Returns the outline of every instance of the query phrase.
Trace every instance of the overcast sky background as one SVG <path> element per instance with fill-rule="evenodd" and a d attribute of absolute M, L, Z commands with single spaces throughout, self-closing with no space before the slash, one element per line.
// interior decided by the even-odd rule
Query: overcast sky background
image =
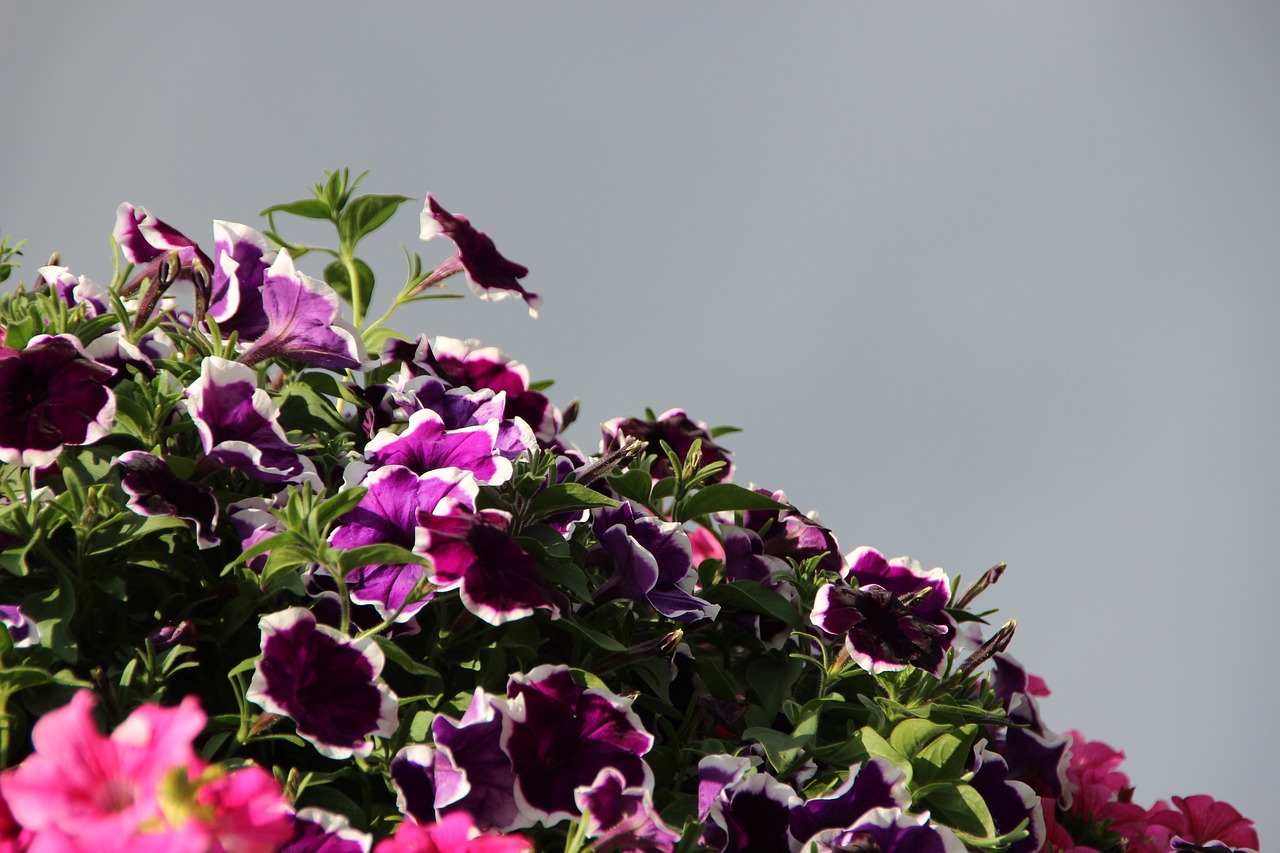
<path fill-rule="evenodd" d="M 26 280 L 55 248 L 75 272 L 110 279 L 108 240 L 117 204 L 128 199 L 211 246 L 211 219 L 260 224 L 259 209 L 299 197 L 330 168 L 372 169 L 365 190 L 435 197 L 492 235 L 504 254 L 532 268 L 527 284 L 547 300 L 536 322 L 516 302 L 438 301 L 391 324 L 402 331 L 480 338 L 526 362 L 561 406 L 580 396 L 583 416 L 569 438 L 594 451 L 602 419 L 680 406 L 701 420 L 745 428 L 730 438 L 742 481 L 783 489 L 800 508 L 818 510 L 848 550 L 863 543 L 971 578 L 1002 559 L 1011 569 L 983 602 L 1020 621 L 1012 651 L 1055 690 L 1041 705 L 1047 724 L 1124 748 L 1137 802 L 1203 792 L 1228 800 L 1257 822 L 1264 845 L 1280 838 L 1274 803 L 1279 748 L 1274 618 L 1280 499 L 1280 335 L 1280 5 L 1260 2 L 790 3 L 245 3 L 0 3 L 0 233 L 28 238 Z M 395 217 L 366 252 L 381 280 L 379 310 L 403 278 L 400 242 L 438 262 L 445 243 L 417 244 L 417 205 Z"/>

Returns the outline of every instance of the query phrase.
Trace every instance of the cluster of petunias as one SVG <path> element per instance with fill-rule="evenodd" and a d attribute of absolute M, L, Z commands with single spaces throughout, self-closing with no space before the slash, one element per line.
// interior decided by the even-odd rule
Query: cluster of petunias
<path fill-rule="evenodd" d="M 123 850 L 499 853 L 527 850 L 930 853 L 1131 850 L 1255 850 L 1257 834 L 1230 806 L 1200 795 L 1139 807 L 1113 749 L 1044 726 L 1037 702 L 1048 691 L 1007 652 L 1015 623 L 990 630 L 973 601 L 1005 571 L 998 565 L 964 588 L 944 571 L 863 547 L 844 554 L 832 532 L 772 489 L 739 487 L 723 435 L 680 409 L 606 421 L 594 455 L 564 437 L 577 408 L 558 409 L 522 363 L 475 341 L 394 333 L 384 325 L 398 308 L 433 297 L 457 273 L 483 298 L 519 297 L 534 314 L 542 299 L 522 286 L 528 270 L 501 255 L 489 237 L 427 195 L 418 236 L 449 238 L 457 250 L 427 271 L 413 254 L 406 283 L 381 320 L 363 322 L 375 279 L 355 250 L 409 198 L 361 194 L 341 170 L 305 200 L 269 208 L 266 230 L 217 220 L 211 253 L 143 208 L 121 205 L 113 235 L 125 262 L 106 287 L 51 261 L 33 286 L 0 299 L 0 569 L 6 578 L 0 605 L 0 851 Z M 274 225 L 280 214 L 329 220 L 339 231 L 336 249 L 286 242 Z M 300 271 L 299 261 L 327 256 L 322 280 Z"/>

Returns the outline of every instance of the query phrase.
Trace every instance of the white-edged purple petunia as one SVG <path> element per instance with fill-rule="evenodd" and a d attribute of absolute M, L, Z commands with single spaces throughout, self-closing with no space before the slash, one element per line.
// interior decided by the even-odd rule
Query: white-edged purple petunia
<path fill-rule="evenodd" d="M 200 377 L 186 389 L 186 408 L 197 428 L 206 455 L 223 465 L 265 482 L 283 482 L 294 480 L 309 468 L 287 439 L 278 421 L 279 410 L 264 390 L 258 388 L 256 372 L 245 365 L 214 356 L 203 359 Z"/>
<path fill-rule="evenodd" d="M 213 264 L 194 242 L 179 231 L 156 217 L 145 208 L 125 202 L 118 207 L 116 225 L 112 234 L 126 258 L 135 265 L 144 265 L 177 251 L 180 264 L 186 268 L 199 264 L 207 272 L 213 271 Z"/>
<path fill-rule="evenodd" d="M 551 596 L 536 560 L 519 546 L 510 533 L 511 515 L 502 511 L 489 509 L 474 512 L 455 504 L 448 514 L 418 513 L 417 537 L 413 550 L 428 557 L 433 569 L 431 580 L 440 591 L 458 589 L 464 606 L 485 622 L 496 625 L 530 616 L 535 609 L 545 609 L 558 616 L 558 609 Z"/>
<path fill-rule="evenodd" d="M 368 490 L 357 505 L 337 521 L 329 543 L 336 548 L 347 549 L 376 544 L 392 544 L 411 550 L 415 545 L 418 513 L 448 512 L 456 505 L 473 511 L 479 487 L 472 473 L 456 468 L 443 468 L 419 475 L 402 465 L 390 465 L 370 471 L 361 485 Z M 429 592 L 410 604 L 409 596 L 427 572 L 426 566 L 414 564 L 374 564 L 355 568 L 344 578 L 352 601 L 373 606 L 384 619 L 398 612 L 397 621 L 407 621 L 431 599 Z"/>
<path fill-rule="evenodd" d="M 874 584 L 886 589 L 901 600 L 910 601 L 910 609 L 915 616 L 939 627 L 943 631 L 936 637 L 942 652 L 948 650 L 955 635 L 955 623 L 944 610 L 951 596 L 950 580 L 942 568 L 924 570 L 919 562 L 908 557 L 887 559 L 873 547 L 861 546 L 845 556 L 845 566 L 840 573 L 842 578 L 860 586 Z"/>
<path fill-rule="evenodd" d="M 509 757 L 516 777 L 515 796 L 522 810 L 550 825 L 578 816 L 575 789 L 593 785 L 604 767 L 613 767 L 625 781 L 627 787 L 653 788 L 653 773 L 642 758 L 655 742 L 631 707 L 632 699 L 620 697 L 604 688 L 585 688 L 575 682 L 567 666 L 540 665 L 526 674 L 512 674 L 508 684 L 508 700 L 503 708 L 502 746 Z"/>
<path fill-rule="evenodd" d="M 68 267 L 53 265 L 46 265 L 37 270 L 40 277 L 44 279 L 65 303 L 71 308 L 82 307 L 86 317 L 92 318 L 108 312 L 111 303 L 109 293 L 105 287 L 82 275 L 78 276 L 71 273 Z"/>
<path fill-rule="evenodd" d="M 876 808 L 862 816 L 855 825 L 846 828 L 825 830 L 806 840 L 800 848 L 808 853 L 843 853 L 847 851 L 878 851 L 882 853 L 966 853 L 967 848 L 951 830 L 942 825 L 931 823 L 927 814 L 913 815 L 896 808 Z"/>
<path fill-rule="evenodd" d="M 242 362 L 251 365 L 269 358 L 285 357 L 330 370 L 357 369 L 368 359 L 359 331 L 341 316 L 340 297 L 328 284 L 297 271 L 288 252 L 282 249 L 264 275 L 260 302 L 268 325 L 239 357 Z"/>
<path fill-rule="evenodd" d="M 600 853 L 611 851 L 639 851 L 643 853 L 672 853 L 681 836 L 667 825 L 654 807 L 651 789 L 643 786 L 628 786 L 621 773 L 613 767 L 604 767 L 590 786 L 579 787 L 575 791 L 575 801 L 582 814 L 588 838 L 594 840 L 591 849 Z"/>
<path fill-rule="evenodd" d="M 263 305 L 262 291 L 267 270 L 276 259 L 277 253 L 263 234 L 248 226 L 233 222 L 214 220 L 216 265 L 213 274 L 208 315 L 217 322 L 224 335 L 237 332 L 241 341 L 253 341 L 265 332 L 269 324 Z"/>
<path fill-rule="evenodd" d="M 664 412 L 653 420 L 632 417 L 611 419 L 602 424 L 601 454 L 607 453 L 621 448 L 633 440 L 646 441 L 648 452 L 657 456 L 650 470 L 656 480 L 673 474 L 669 461 L 661 450 L 660 443 L 665 441 L 683 463 L 695 441 L 700 441 L 701 463 L 704 467 L 715 462 L 725 462 L 726 466 L 705 481 L 711 483 L 724 481 L 732 475 L 733 468 L 729 451 L 715 443 L 706 424 L 689 418 L 685 410 L 674 408 Z"/>
<path fill-rule="evenodd" d="M 447 428 L 440 414 L 430 409 L 422 409 L 412 414 L 404 431 L 398 435 L 387 429 L 379 433 L 366 445 L 365 456 L 374 466 L 402 465 L 419 474 L 442 468 L 458 468 L 470 471 L 481 484 L 498 485 L 510 478 L 513 468 L 511 461 L 503 455 L 498 446 L 499 422 L 496 418 L 484 424 L 452 430 Z"/>
<path fill-rule="evenodd" d="M 1034 853 L 1042 848 L 1046 839 L 1046 828 L 1041 797 L 1028 785 L 1009 778 L 1008 764 L 1002 756 L 986 748 L 987 740 L 981 739 L 975 744 L 973 774 L 969 783 L 986 804 L 997 834 L 1006 834 L 1025 824 L 1028 836 L 1008 847 L 1007 853 Z"/>
<path fill-rule="evenodd" d="M 372 846 L 372 836 L 353 827 L 344 815 L 314 807 L 308 807 L 298 811 L 291 816 L 293 833 L 289 840 L 278 848 L 278 853 L 370 853 Z"/>
<path fill-rule="evenodd" d="M 842 584 L 827 584 L 818 589 L 811 618 L 813 624 L 829 633 L 845 637 L 844 647 L 851 660 L 873 674 L 901 670 L 910 664 L 935 674 L 940 668 L 944 653 L 938 640 L 944 629 L 915 615 L 894 593 L 874 584 L 854 589 Z"/>
<path fill-rule="evenodd" d="M 124 471 L 121 480 L 122 489 L 129 495 L 126 507 L 139 515 L 150 517 L 163 516 L 178 518 L 186 522 L 195 532 L 200 550 L 220 545 L 220 539 L 214 533 L 218 522 L 219 507 L 212 488 L 180 478 L 176 475 L 161 457 L 142 451 L 129 451 L 118 457 L 117 463 Z"/>
<path fill-rule="evenodd" d="M 601 550 L 614 564 L 614 573 L 594 594 L 597 603 L 618 599 L 634 600 L 669 618 L 691 623 L 702 618 L 715 619 L 721 607 L 693 596 L 697 577 L 692 560 L 692 550 L 688 536 L 678 523 L 661 520 L 630 501 L 625 501 L 615 508 L 604 507 L 594 510 L 592 524 Z"/>
<path fill-rule="evenodd" d="M 789 850 L 788 830 L 790 814 L 802 801 L 792 787 L 763 772 L 748 774 L 749 760 L 725 755 L 709 755 L 699 761 L 699 819 L 704 822 L 703 844 L 723 853 L 760 853 Z"/>
<path fill-rule="evenodd" d="M 420 239 L 428 241 L 442 234 L 454 243 L 458 251 L 436 267 L 432 278 L 439 280 L 460 269 L 464 271 L 470 288 L 480 299 L 496 301 L 518 294 L 526 302 L 531 316 L 536 317 L 542 300 L 538 294 L 526 291 L 519 281 L 529 274 L 527 268 L 502 256 L 489 236 L 473 227 L 466 217 L 449 213 L 428 193 L 420 219 Z"/>
<path fill-rule="evenodd" d="M 21 648 L 39 645 L 41 639 L 41 635 L 36 623 L 26 616 L 18 605 L 0 604 L 0 624 L 8 631 L 10 639 L 14 647 Z"/>
<path fill-rule="evenodd" d="M 870 810 L 877 808 L 907 809 L 913 798 L 908 790 L 905 772 L 885 759 L 875 758 L 860 766 L 851 767 L 847 780 L 824 797 L 810 799 L 791 810 L 789 832 L 797 844 L 827 829 L 842 829 L 853 825 Z"/>
<path fill-rule="evenodd" d="M 42 334 L 32 338 L 23 350 L 0 346 L 0 462 L 27 467 L 46 467 L 55 461 L 65 445 L 76 446 L 92 444 L 107 434 L 115 420 L 116 398 L 106 383 L 115 372 L 113 368 L 98 363 L 87 354 L 79 339 L 69 334 L 50 335 Z"/>
<path fill-rule="evenodd" d="M 398 727 L 397 698 L 379 677 L 384 664 L 383 652 L 370 637 L 356 641 L 334 629 L 318 624 L 312 612 L 296 606 L 260 618 L 262 656 L 256 665 L 246 698 L 269 712 L 293 719 L 298 734 L 313 744 L 321 754 L 336 759 L 371 753 L 370 736 L 390 736 Z"/>

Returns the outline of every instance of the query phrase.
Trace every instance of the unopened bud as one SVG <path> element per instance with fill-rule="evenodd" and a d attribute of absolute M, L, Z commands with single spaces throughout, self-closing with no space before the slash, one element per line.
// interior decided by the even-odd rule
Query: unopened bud
<path fill-rule="evenodd" d="M 968 678 L 978 667 L 996 654 L 1005 650 L 1011 641 L 1016 629 L 1016 619 L 1006 622 L 989 640 L 984 643 L 968 658 L 961 665 L 955 673 L 954 680 L 960 682 Z"/>
<path fill-rule="evenodd" d="M 955 605 L 956 609 L 965 609 L 986 589 L 997 582 L 1007 568 L 1007 563 L 1001 562 L 991 568 L 974 582 L 962 595 Z"/>

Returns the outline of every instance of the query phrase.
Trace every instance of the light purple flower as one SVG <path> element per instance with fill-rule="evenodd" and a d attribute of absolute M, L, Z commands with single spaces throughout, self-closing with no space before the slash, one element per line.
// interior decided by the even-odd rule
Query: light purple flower
<path fill-rule="evenodd" d="M 372 846 L 372 836 L 353 827 L 345 816 L 314 807 L 301 809 L 291 816 L 293 836 L 278 849 L 278 853 L 369 853 Z"/>
<path fill-rule="evenodd" d="M 269 358 L 287 357 L 329 370 L 357 369 L 367 358 L 359 331 L 341 317 L 340 296 L 327 284 L 297 271 L 288 252 L 282 249 L 265 273 L 261 293 L 262 310 L 267 320 L 267 327 L 240 356 L 240 362 L 251 365 Z"/>
<path fill-rule="evenodd" d="M 418 528 L 414 551 L 429 557 L 433 568 L 432 581 L 440 591 L 458 589 L 464 605 L 469 611 L 490 624 L 496 625 L 532 615 L 534 609 L 546 609 L 558 616 L 558 609 L 552 600 L 537 562 L 515 542 L 510 533 L 511 516 L 499 510 L 469 511 L 456 505 L 448 515 L 418 514 Z"/>
<path fill-rule="evenodd" d="M 318 625 L 311 611 L 296 607 L 261 617 L 259 624 L 262 635 L 262 657 L 257 663 L 246 698 L 270 712 L 293 719 L 298 735 L 312 743 L 321 754 L 334 759 L 371 754 L 370 736 L 389 736 L 398 729 L 397 698 L 379 678 L 384 662 L 383 653 L 370 637 L 356 641 L 329 627 Z"/>
<path fill-rule="evenodd" d="M 453 241 L 458 250 L 456 255 L 452 256 L 437 266 L 433 278 L 439 280 L 459 269 L 464 271 L 470 288 L 480 299 L 498 301 L 514 294 L 519 295 L 527 303 L 530 315 L 535 317 L 542 300 L 538 294 L 526 291 L 519 281 L 529 273 L 527 268 L 504 257 L 499 253 L 492 239 L 472 226 L 466 217 L 450 214 L 428 193 L 421 217 L 420 239 L 427 241 L 442 234 Z"/>
<path fill-rule="evenodd" d="M 876 808 L 892 808 L 905 809 L 910 805 L 912 797 L 907 788 L 905 773 L 885 759 L 872 759 L 860 767 L 851 767 L 848 779 L 824 797 L 811 799 L 791 810 L 789 832 L 797 844 L 827 829 L 842 829 L 852 826 L 869 811 Z"/>
<path fill-rule="evenodd" d="M 308 467 L 287 440 L 277 420 L 279 411 L 264 390 L 258 388 L 256 373 L 245 365 L 212 356 L 203 360 L 200 378 L 186 388 L 187 410 L 197 427 L 205 454 L 222 464 L 265 482 L 283 482 L 297 479 Z"/>
<path fill-rule="evenodd" d="M 35 646 L 40 643 L 41 636 L 37 625 L 26 616 L 18 605 L 0 604 L 0 623 L 8 630 L 11 641 L 15 647 L 20 648 Z"/>
<path fill-rule="evenodd" d="M 733 466 L 729 458 L 730 452 L 713 441 L 707 425 L 690 419 L 683 409 L 670 409 L 653 420 L 637 418 L 614 418 L 602 424 L 601 454 L 616 450 L 637 439 L 646 442 L 648 446 L 646 452 L 657 455 L 650 471 L 655 479 L 661 479 L 672 475 L 671 466 L 659 443 L 665 441 L 683 463 L 695 440 L 700 440 L 702 467 L 718 461 L 727 465 L 705 482 L 712 483 L 724 481 L 732 475 Z"/>
<path fill-rule="evenodd" d="M 688 536 L 678 523 L 664 521 L 648 513 L 629 500 L 614 508 L 599 508 L 593 511 L 593 528 L 602 551 L 613 561 L 615 574 L 595 592 L 595 601 L 602 602 L 623 598 L 638 601 L 667 617 L 690 623 L 704 617 L 714 619 L 721 608 L 692 595 L 697 578 L 692 562 L 692 551 Z"/>
<path fill-rule="evenodd" d="M 938 640 L 945 630 L 915 615 L 900 599 L 884 588 L 874 584 L 852 589 L 842 584 L 826 584 L 818 590 L 811 618 L 813 624 L 832 634 L 845 635 L 844 646 L 851 660 L 872 673 L 901 670 L 910 664 L 935 674 L 941 665 L 944 652 Z"/>
<path fill-rule="evenodd" d="M 524 812 L 538 816 L 547 826 L 577 816 L 578 808 L 574 795 L 575 789 L 594 784 L 602 769 L 612 767 L 624 778 L 627 787 L 653 788 L 653 774 L 641 757 L 652 748 L 654 740 L 631 708 L 632 700 L 622 698 L 603 688 L 585 688 L 577 684 L 566 666 L 540 665 L 528 673 L 512 675 L 508 685 L 508 697 L 503 716 L 502 746 L 508 755 L 516 776 L 515 797 Z"/>
<path fill-rule="evenodd" d="M 117 462 L 125 471 L 121 479 L 122 488 L 130 497 L 125 506 L 139 515 L 176 517 L 186 522 L 195 531 L 199 548 L 205 549 L 217 546 L 221 541 L 214 533 L 218 522 L 219 508 L 211 487 L 178 478 L 164 460 L 153 454 L 141 451 L 129 451 L 119 457 Z"/>
<path fill-rule="evenodd" d="M 64 445 L 78 446 L 95 443 L 108 433 L 115 419 L 116 398 L 105 383 L 116 371 L 89 358 L 78 338 L 68 334 L 52 336 L 41 334 L 32 338 L 23 350 L 0 346 L 0 462 L 27 467 L 46 467 L 56 460 Z"/>
<path fill-rule="evenodd" d="M 390 465 L 370 472 L 362 484 L 368 491 L 355 508 L 339 519 L 329 541 L 335 548 L 348 549 L 375 544 L 393 544 L 412 550 L 415 545 L 418 513 L 449 512 L 455 505 L 474 510 L 478 486 L 471 473 L 455 468 L 444 468 L 420 475 L 401 465 Z M 344 578 L 352 601 L 373 606 L 383 618 L 389 618 L 399 610 L 397 621 L 407 621 L 431 599 L 430 591 L 416 602 L 406 604 L 409 595 L 428 571 L 423 565 L 376 564 L 357 567 Z"/>
<path fill-rule="evenodd" d="M 379 433 L 366 445 L 365 456 L 374 466 L 402 465 L 420 474 L 443 468 L 452 467 L 470 471 L 481 484 L 499 485 L 511 477 L 513 469 L 511 461 L 503 456 L 497 444 L 499 423 L 496 419 L 483 425 L 454 430 L 447 429 L 440 415 L 428 408 L 412 414 L 403 433 L 397 435 L 388 430 Z"/>
<path fill-rule="evenodd" d="M 853 826 L 842 829 L 828 829 L 805 841 L 802 849 L 808 852 L 811 848 L 817 853 L 839 853 L 850 850 L 880 851 L 880 853 L 966 853 L 967 848 L 947 827 L 931 823 L 926 815 L 910 815 L 896 808 L 877 808 L 867 813 Z"/>
<path fill-rule="evenodd" d="M 117 210 L 117 221 L 112 236 L 120 246 L 122 252 L 130 262 L 136 265 L 143 265 L 166 256 L 172 251 L 177 251 L 180 263 L 185 267 L 190 267 L 198 263 L 207 271 L 214 270 L 213 264 L 193 241 L 149 212 L 146 208 L 134 206 L 126 202 L 121 204 Z"/>
<path fill-rule="evenodd" d="M 631 853 L 671 853 L 681 836 L 664 822 L 654 807 L 651 789 L 641 786 L 628 786 L 621 773 L 613 767 L 604 767 L 591 785 L 577 788 L 574 793 L 576 803 L 583 816 L 587 831 L 587 837 L 595 840 L 591 847 L 594 853 L 607 853 L 611 851 L 627 851 Z"/>

